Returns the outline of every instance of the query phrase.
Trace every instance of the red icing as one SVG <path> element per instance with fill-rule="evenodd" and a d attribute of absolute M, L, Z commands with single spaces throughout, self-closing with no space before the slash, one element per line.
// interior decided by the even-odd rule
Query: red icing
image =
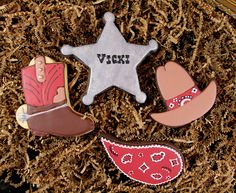
<path fill-rule="evenodd" d="M 49 105 L 53 104 L 53 99 L 54 97 L 57 93 L 57 89 L 60 87 L 64 87 L 64 65 L 60 63 L 55 63 L 50 64 L 46 64 L 45 67 L 45 76 L 46 80 L 42 83 L 38 81 L 37 80 L 36 74 L 36 70 L 35 66 L 29 66 L 23 69 L 22 70 L 22 81 L 24 93 L 27 105 L 28 104 L 34 106 L 42 106 Z"/>
<path fill-rule="evenodd" d="M 126 154 L 121 158 L 121 162 L 124 164 L 128 163 L 132 163 L 132 155 L 130 154 Z"/>
<path fill-rule="evenodd" d="M 137 181 L 148 184 L 153 185 L 159 185 L 170 181 L 178 177 L 183 169 L 183 159 L 180 154 L 173 148 L 169 146 L 165 145 L 160 145 L 156 144 L 150 145 L 141 145 L 137 146 L 133 145 L 125 145 L 112 142 L 108 139 L 102 138 L 101 140 L 105 148 L 105 149 L 109 156 L 118 168 L 126 175 L 130 178 Z"/>
<path fill-rule="evenodd" d="M 168 108 L 168 110 L 173 110 L 181 106 L 182 106 L 190 101 L 195 97 L 199 95 L 201 92 L 196 85 L 195 86 L 191 88 L 183 93 L 173 98 L 166 101 L 166 105 Z"/>
<path fill-rule="evenodd" d="M 162 161 L 164 159 L 165 155 L 165 153 L 163 152 L 158 152 L 160 153 L 156 153 L 151 156 L 152 161 L 157 162 Z"/>

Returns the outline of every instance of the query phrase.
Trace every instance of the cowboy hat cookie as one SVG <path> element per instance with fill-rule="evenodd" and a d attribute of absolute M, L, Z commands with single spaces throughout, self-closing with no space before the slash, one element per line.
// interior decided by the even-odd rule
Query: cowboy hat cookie
<path fill-rule="evenodd" d="M 110 136 L 102 134 L 101 141 L 107 153 L 113 162 L 119 170 L 125 174 L 129 178 L 139 182 L 151 185 L 160 185 L 168 182 L 173 180 L 179 176 L 183 170 L 184 164 L 184 159 L 182 154 L 177 148 L 172 145 L 166 143 L 150 142 L 144 142 L 138 143 L 126 142 L 120 141 Z"/>
<path fill-rule="evenodd" d="M 158 67 L 156 71 L 157 84 L 162 96 L 165 101 L 167 107 L 167 111 L 160 113 L 152 113 L 151 116 L 154 120 L 160 123 L 168 126 L 175 127 L 182 126 L 191 122 L 199 118 L 209 111 L 213 105 L 215 101 L 216 97 L 216 83 L 214 80 L 201 92 L 193 80 L 187 72 L 178 64 L 174 62 L 168 62 L 163 66 Z"/>
<path fill-rule="evenodd" d="M 89 118 L 83 118 L 83 115 L 76 112 L 71 109 L 70 102 L 68 93 L 67 72 L 67 67 L 62 63 L 58 63 L 47 57 L 42 56 L 38 56 L 31 61 L 29 66 L 22 69 L 22 82 L 23 88 L 26 104 L 19 107 L 16 113 L 16 118 L 18 123 L 24 128 L 29 128 L 35 135 L 40 136 L 44 136 L 49 134 L 59 136 L 76 136 L 84 134 L 89 132 L 93 130 L 94 126 L 93 121 Z"/>

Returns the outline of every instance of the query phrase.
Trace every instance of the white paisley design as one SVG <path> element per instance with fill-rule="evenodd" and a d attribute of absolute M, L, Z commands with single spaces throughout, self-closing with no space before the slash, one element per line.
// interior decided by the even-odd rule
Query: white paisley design
<path fill-rule="evenodd" d="M 163 160 L 165 156 L 165 152 L 160 152 L 158 153 L 154 153 L 150 155 L 152 161 L 155 162 L 159 162 Z"/>
<path fill-rule="evenodd" d="M 125 164 L 129 163 L 133 163 L 132 162 L 133 155 L 129 153 L 124 155 L 123 155 L 121 159 L 121 163 Z"/>
<path fill-rule="evenodd" d="M 159 173 L 155 173 L 151 174 L 151 177 L 156 180 L 158 180 L 162 179 L 162 175 Z"/>

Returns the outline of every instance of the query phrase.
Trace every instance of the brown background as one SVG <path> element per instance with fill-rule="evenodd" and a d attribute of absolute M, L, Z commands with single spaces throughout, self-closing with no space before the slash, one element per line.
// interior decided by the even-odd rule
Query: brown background
<path fill-rule="evenodd" d="M 235 192 L 235 129 L 236 101 L 235 78 L 236 66 L 235 59 L 236 39 L 235 20 L 200 0 L 170 1 L 153 0 L 141 1 L 118 1 L 114 0 L 106 1 L 65 1 L 53 0 L 37 1 L 17 0 L 13 2 L 1 1 L 0 14 L 0 58 L 1 62 L 0 73 L 0 175 L 2 180 L 22 191 L 26 190 L 40 192 L 136 192 L 140 193 L 153 192 Z M 16 109 L 24 103 L 20 73 L 21 68 L 28 65 L 31 59 L 38 54 L 45 55 L 67 64 L 69 68 L 69 89 L 71 101 L 74 109 L 79 112 L 92 114 L 96 123 L 95 131 L 82 137 L 72 138 L 46 137 L 42 138 L 36 137 L 16 123 L 15 116 Z M 114 87 L 96 97 L 94 104 L 88 107 L 82 104 L 81 97 L 85 93 L 88 80 L 88 69 L 73 57 L 64 57 L 60 52 L 60 47 L 64 44 L 69 44 L 74 46 L 95 43 L 103 27 L 102 16 L 107 11 L 112 11 L 116 16 L 116 24 L 128 42 L 140 44 L 146 44 L 150 39 L 154 39 L 161 44 L 160 50 L 146 58 L 138 68 L 138 73 L 142 90 L 147 93 L 148 97 L 146 103 L 141 105 L 136 103 L 132 96 Z M 155 141 L 163 140 L 175 144 L 183 153 L 186 160 L 186 165 L 183 174 L 173 182 L 160 186 L 148 186 L 131 180 L 121 174 L 107 156 L 98 138 L 100 132 L 109 133 L 122 140 Z M 183 127 L 177 128 L 170 128 L 154 122 L 150 117 L 148 113 L 165 111 L 165 107 L 156 85 L 154 69 L 170 60 L 174 60 L 180 63 L 191 75 L 203 90 L 213 78 L 218 82 L 218 95 L 213 109 L 201 118 Z"/>
<path fill-rule="evenodd" d="M 236 18 L 236 1 L 234 0 L 207 0 L 207 2 L 218 7 L 225 12 L 229 14 L 235 18 Z"/>

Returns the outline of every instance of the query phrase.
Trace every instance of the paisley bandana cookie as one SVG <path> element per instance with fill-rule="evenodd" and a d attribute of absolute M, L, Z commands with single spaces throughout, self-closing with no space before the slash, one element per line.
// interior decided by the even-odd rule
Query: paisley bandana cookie
<path fill-rule="evenodd" d="M 101 141 L 107 153 L 113 162 L 121 172 L 122 172 L 128 177 L 136 181 L 147 184 L 152 185 L 158 185 L 166 183 L 176 178 L 180 175 L 183 170 L 184 164 L 184 159 L 181 152 L 175 147 L 171 145 L 163 143 L 154 142 L 150 143 L 151 142 L 145 143 L 146 142 L 137 143 L 123 142 L 106 135 L 102 135 Z"/>
<path fill-rule="evenodd" d="M 62 63 L 55 62 L 51 59 L 47 57 L 39 56 L 32 60 L 29 66 L 22 69 L 22 82 L 24 94 L 27 103 L 19 107 L 16 113 L 16 118 L 18 122 L 21 126 L 25 128 L 29 128 L 35 135 L 42 136 L 49 134 L 59 136 L 75 136 L 84 134 L 89 132 L 93 130 L 94 126 L 93 121 L 88 118 L 83 118 L 83 115 L 79 114 L 71 109 L 70 104 L 68 93 L 67 78 L 67 67 Z"/>
<path fill-rule="evenodd" d="M 205 90 L 201 92 L 193 80 L 185 70 L 178 64 L 174 62 L 168 62 L 163 66 L 157 67 L 156 73 L 157 83 L 162 96 L 164 99 L 168 110 L 166 112 L 158 113 L 152 113 L 151 116 L 154 120 L 165 125 L 175 127 L 181 126 L 189 123 L 199 118 L 209 111 L 213 105 L 215 101 L 216 97 L 216 82 L 212 80 Z"/>

